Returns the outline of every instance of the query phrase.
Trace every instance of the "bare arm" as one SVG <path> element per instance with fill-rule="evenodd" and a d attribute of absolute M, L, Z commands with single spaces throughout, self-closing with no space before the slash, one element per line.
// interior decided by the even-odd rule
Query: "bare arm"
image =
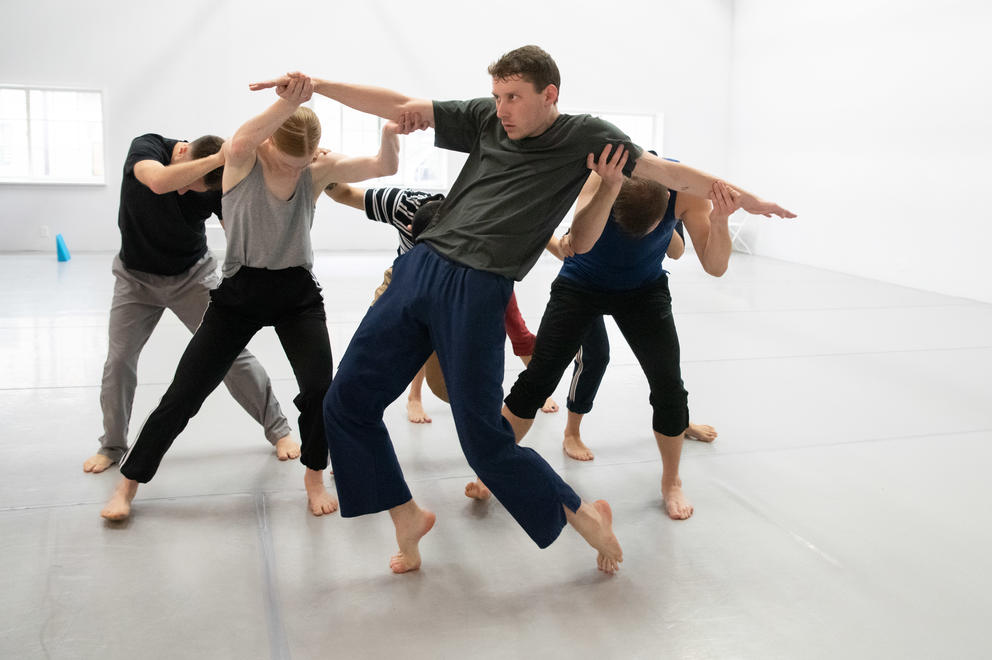
<path fill-rule="evenodd" d="M 394 174 L 398 171 L 399 155 L 399 144 L 398 135 L 401 129 L 397 123 L 390 121 L 383 126 L 379 153 L 372 157 L 350 157 L 330 152 L 321 152 L 310 167 L 317 197 L 332 182 L 340 183 L 360 181 Z"/>
<path fill-rule="evenodd" d="M 345 183 L 332 183 L 324 188 L 324 192 L 332 199 L 338 203 L 364 211 L 365 207 L 364 201 L 365 193 L 363 189 L 352 186 Z"/>
<path fill-rule="evenodd" d="M 431 100 L 413 98 L 394 91 L 378 87 L 337 82 L 314 78 L 315 92 L 354 109 L 400 123 L 404 115 L 410 116 L 417 115 L 419 119 L 419 128 L 433 127 L 434 123 L 433 104 Z M 291 73 L 285 76 L 262 82 L 252 83 L 248 86 L 253 91 L 287 84 L 288 79 L 299 74 Z"/>
<path fill-rule="evenodd" d="M 162 194 L 178 190 L 190 185 L 211 171 L 224 165 L 224 149 L 215 154 L 198 159 L 168 165 L 152 160 L 142 160 L 134 165 L 134 173 L 136 178 L 156 194 Z"/>
<path fill-rule="evenodd" d="M 309 79 L 304 77 L 291 80 L 286 86 L 277 88 L 277 94 L 281 97 L 262 113 L 249 120 L 239 128 L 231 139 L 224 143 L 224 150 L 226 154 L 226 162 L 222 188 L 227 191 L 247 176 L 255 162 L 257 148 L 268 138 L 295 112 L 299 105 L 310 98 L 313 88 Z"/>
<path fill-rule="evenodd" d="M 680 163 L 666 160 L 645 152 L 637 161 L 632 175 L 654 180 L 679 193 L 686 193 L 705 199 L 710 194 L 717 179 L 713 176 Z M 794 214 L 778 205 L 764 200 L 732 184 L 727 184 L 739 193 L 739 198 L 742 208 L 749 213 L 768 216 L 775 215 L 785 218 L 794 218 Z"/>
<path fill-rule="evenodd" d="M 699 261 L 708 274 L 719 277 L 725 273 L 728 266 L 732 245 L 728 224 L 729 216 L 740 207 L 738 193 L 722 182 L 716 182 L 709 197 L 714 202 L 694 196 L 680 194 L 677 203 L 677 211 L 691 237 Z"/>
<path fill-rule="evenodd" d="M 683 239 L 677 232 L 673 231 L 666 253 L 667 257 L 671 259 L 676 260 L 683 256 L 685 249 L 685 244 Z"/>
<path fill-rule="evenodd" d="M 579 254 L 587 252 L 593 247 L 601 235 L 623 182 L 623 168 L 627 161 L 628 153 L 621 147 L 617 147 L 610 156 L 611 147 L 607 145 L 596 163 L 591 153 L 587 157 L 587 167 L 592 171 L 581 193 L 568 238 L 568 248 Z"/>

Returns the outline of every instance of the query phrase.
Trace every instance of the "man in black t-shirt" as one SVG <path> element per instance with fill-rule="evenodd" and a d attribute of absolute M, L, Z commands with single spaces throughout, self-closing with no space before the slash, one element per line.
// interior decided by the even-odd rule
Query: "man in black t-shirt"
<path fill-rule="evenodd" d="M 118 220 L 122 241 L 120 253 L 115 257 L 112 270 L 116 279 L 109 323 L 109 349 L 103 375 L 100 398 L 104 428 L 99 451 L 84 462 L 84 472 L 99 473 L 120 460 L 127 449 L 127 435 L 137 378 L 136 370 L 139 354 L 166 309 L 171 309 L 191 332 L 197 329 L 209 302 L 209 291 L 219 285 L 215 260 L 207 248 L 204 222 L 213 214 L 221 216 L 220 184 L 224 161 L 221 138 L 207 135 L 191 143 L 146 133 L 132 141 L 124 166 Z M 238 358 L 223 381 L 239 404 L 262 425 L 280 460 L 299 457 L 299 445 L 290 436 L 290 429 L 271 388 L 269 378 L 255 358 L 245 350 Z"/>
<path fill-rule="evenodd" d="M 617 127 L 593 116 L 560 114 L 557 105 L 560 76 L 552 57 L 534 45 L 508 52 L 488 69 L 492 79 L 492 98 L 443 102 L 412 98 L 381 88 L 314 80 L 315 91 L 358 110 L 401 122 L 404 127 L 435 127 L 435 146 L 469 153 L 467 161 L 438 213 L 438 220 L 421 234 L 415 247 L 395 261 L 392 284 L 366 315 L 344 355 L 324 403 L 325 425 L 343 518 L 390 510 L 400 551 L 391 560 L 391 570 L 400 573 L 420 568 L 419 540 L 433 527 L 435 515 L 415 503 L 404 479 L 381 414 L 401 392 L 433 349 L 437 352 L 446 381 L 461 445 L 471 467 L 540 548 L 550 545 L 568 522 L 598 551 L 597 566 L 608 574 L 617 571 L 623 554 L 612 529 L 612 514 L 606 501 L 584 502 L 534 450 L 515 444 L 530 421 L 501 415 L 505 331 L 502 316 L 514 284 L 530 270 L 592 171 L 602 175 L 622 171 L 658 181 L 669 188 L 707 197 L 717 179 L 684 165 L 643 153 Z M 576 252 L 589 250 L 601 234 L 611 202 L 605 194 L 594 196 L 587 214 L 577 214 L 571 228 Z M 792 216 L 787 210 L 740 190 L 741 205 L 748 212 Z M 286 84 L 295 74 L 251 85 L 253 90 Z"/>

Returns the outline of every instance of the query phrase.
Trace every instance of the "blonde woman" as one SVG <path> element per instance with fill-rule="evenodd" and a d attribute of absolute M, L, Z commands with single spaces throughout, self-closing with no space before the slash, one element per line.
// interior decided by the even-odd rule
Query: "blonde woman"
<path fill-rule="evenodd" d="M 264 112 L 245 123 L 224 146 L 223 207 L 227 238 L 222 284 L 211 293 L 211 301 L 202 322 L 180 360 L 174 380 L 121 463 L 122 478 L 101 515 L 113 521 L 127 518 L 139 483 L 146 483 L 153 477 L 166 451 L 207 397 L 219 385 L 234 359 L 263 326 L 273 326 L 292 366 L 301 393 L 293 400 L 300 410 L 301 462 L 307 467 L 304 481 L 311 512 L 317 516 L 337 511 L 338 501 L 324 488 L 323 473 L 329 463 L 321 405 L 332 378 L 332 360 L 321 289 L 312 273 L 313 257 L 310 235 L 316 199 L 332 181 L 356 181 L 392 174 L 398 169 L 398 124 L 390 122 L 383 131 L 382 150 L 374 157 L 353 158 L 317 151 L 321 133 L 318 119 L 311 109 L 299 106 L 313 94 L 313 84 L 308 77 L 299 75 L 276 89 L 279 99 Z"/>

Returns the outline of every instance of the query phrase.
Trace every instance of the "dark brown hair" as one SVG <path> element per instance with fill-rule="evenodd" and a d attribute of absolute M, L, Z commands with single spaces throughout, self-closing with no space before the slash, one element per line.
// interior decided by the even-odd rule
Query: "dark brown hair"
<path fill-rule="evenodd" d="M 613 207 L 614 219 L 630 235 L 639 238 L 647 234 L 648 230 L 663 216 L 669 203 L 670 195 L 668 188 L 652 180 L 637 177 L 625 179 Z"/>
<path fill-rule="evenodd" d="M 189 149 L 191 159 L 195 160 L 215 154 L 221 149 L 224 141 L 223 138 L 213 135 L 204 135 L 190 143 Z M 208 190 L 215 191 L 221 189 L 221 185 L 223 172 L 223 165 L 209 172 L 203 176 L 203 180 Z"/>
<path fill-rule="evenodd" d="M 534 45 L 528 45 L 513 50 L 503 55 L 488 67 L 489 76 L 499 80 L 506 80 L 518 76 L 534 85 L 537 92 L 543 91 L 550 83 L 560 90 L 560 74 L 556 64 L 549 54 L 539 47 Z"/>

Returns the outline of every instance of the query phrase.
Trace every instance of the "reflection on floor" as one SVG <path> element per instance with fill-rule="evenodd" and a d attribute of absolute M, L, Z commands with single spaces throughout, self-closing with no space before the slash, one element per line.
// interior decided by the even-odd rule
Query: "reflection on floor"
<path fill-rule="evenodd" d="M 300 464 L 278 462 L 261 432 L 222 389 L 213 395 L 173 447 L 156 479 L 140 490 L 131 522 L 106 525 L 97 514 L 119 476 L 115 468 L 94 477 L 80 470 L 101 432 L 98 398 L 112 285 L 109 254 L 76 254 L 68 264 L 42 255 L 0 256 L 0 421 L 0 557 L 0 658 L 715 658 L 988 657 L 992 649 L 984 628 L 992 603 L 987 467 L 992 461 L 992 306 L 736 253 L 724 279 L 708 278 L 690 256 L 671 266 L 673 296 L 693 420 L 717 426 L 721 436 L 714 445 L 686 444 L 682 477 L 697 514 L 683 523 L 665 517 L 659 494 L 660 463 L 651 433 L 646 381 L 611 321 L 612 362 L 583 436 L 597 454 L 592 463 L 571 462 L 560 451 L 564 413 L 540 415 L 527 439 L 584 497 L 610 500 L 626 560 L 615 578 L 597 573 L 593 554 L 570 529 L 547 551 L 538 551 L 497 502 L 473 503 L 461 493 L 472 474 L 460 453 L 448 407 L 426 394 L 430 425 L 409 425 L 401 398 L 385 417 L 417 501 L 438 512 L 438 524 L 422 545 L 424 570 L 401 577 L 387 571 L 394 544 L 389 516 L 312 518 L 306 511 Z M 334 355 L 340 357 L 391 257 L 383 254 L 323 255 L 318 258 Z M 132 433 L 162 395 L 189 334 L 168 313 L 142 354 Z M 296 385 L 273 331 L 266 329 L 249 346 L 271 374 L 283 407 L 290 413 Z M 547 256 L 516 289 L 525 317 L 535 332 L 557 264 Z M 506 388 L 522 367 L 507 348 Z M 564 382 L 555 397 L 564 404 Z"/>

